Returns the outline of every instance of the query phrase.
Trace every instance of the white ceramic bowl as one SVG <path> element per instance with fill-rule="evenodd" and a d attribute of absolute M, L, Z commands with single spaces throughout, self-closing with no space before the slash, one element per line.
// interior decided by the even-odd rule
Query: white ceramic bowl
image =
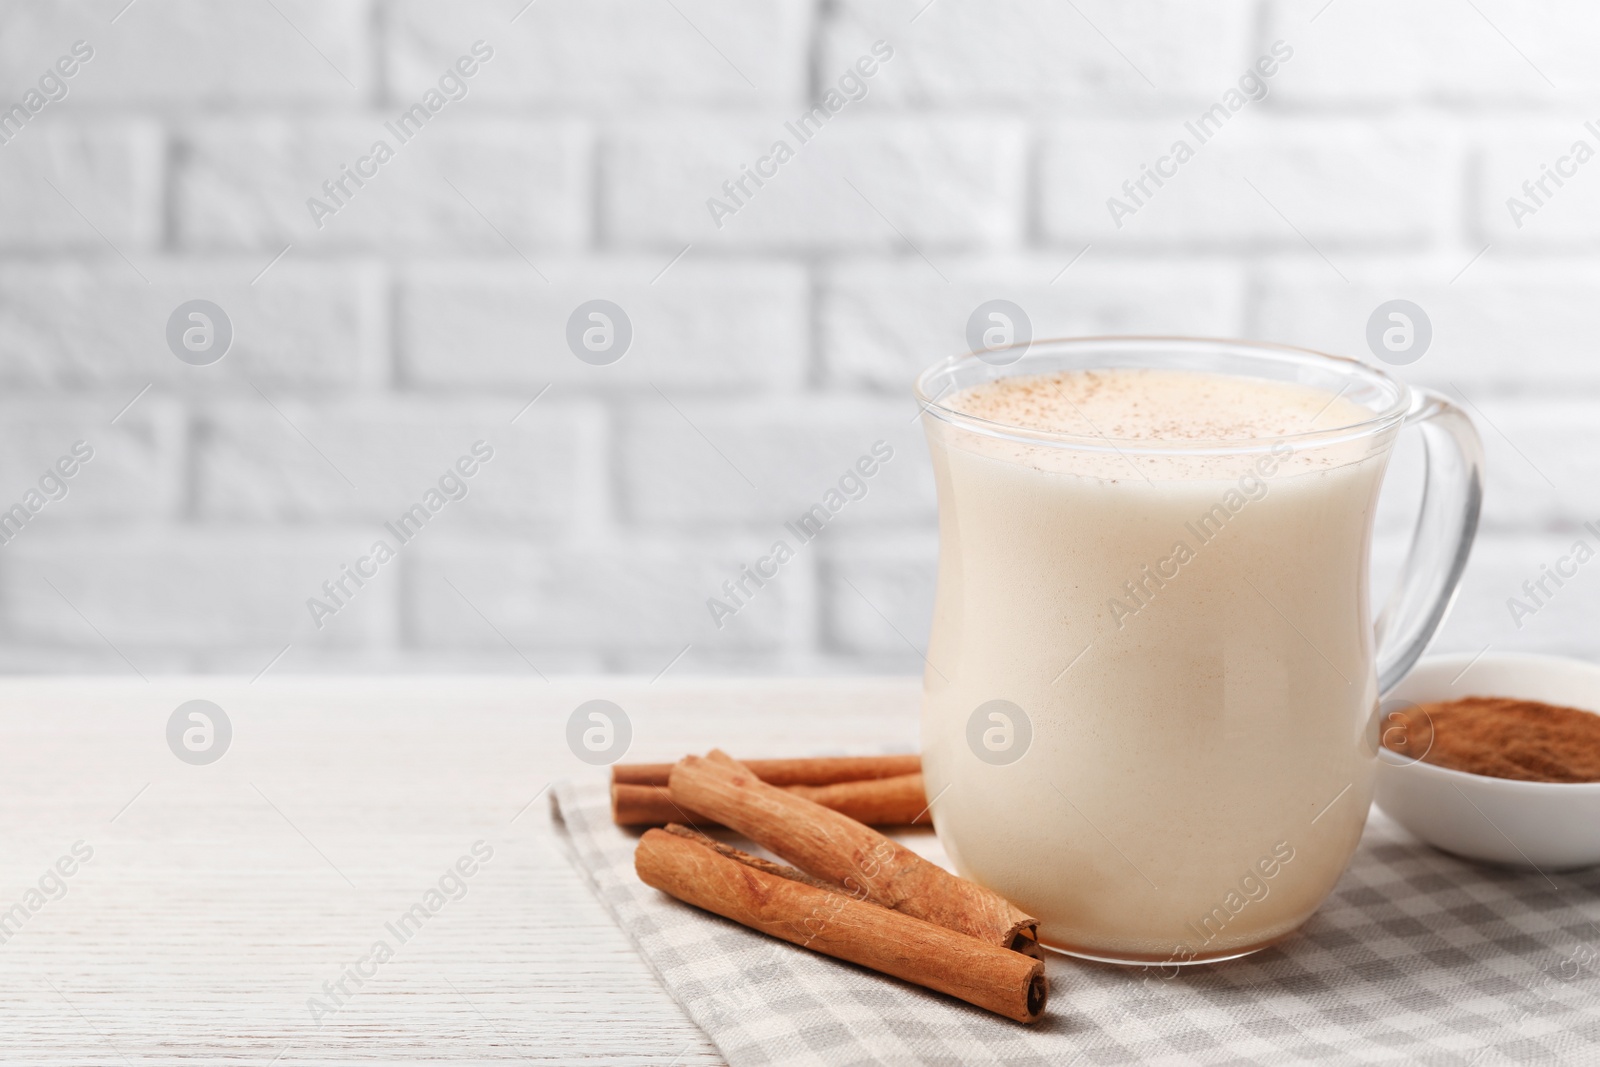
<path fill-rule="evenodd" d="M 1488 777 L 1450 770 L 1380 749 L 1374 799 L 1381 809 L 1422 840 L 1438 848 L 1466 858 L 1510 866 L 1548 870 L 1572 869 L 1600 864 L 1600 783 L 1541 783 Z M 1387 709 L 1395 699 L 1424 703 L 1470 696 L 1497 696 L 1535 700 L 1600 713 L 1600 666 L 1569 658 L 1522 654 L 1485 654 L 1474 662 L 1470 654 L 1425 658 L 1384 700 Z"/>

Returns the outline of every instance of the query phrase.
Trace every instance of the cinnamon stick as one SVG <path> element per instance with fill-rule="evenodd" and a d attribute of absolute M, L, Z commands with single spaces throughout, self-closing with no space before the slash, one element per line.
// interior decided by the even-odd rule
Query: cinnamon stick
<path fill-rule="evenodd" d="M 888 908 L 951 929 L 1004 949 L 1029 950 L 1037 940 L 1037 920 L 1016 908 L 997 893 L 953 875 L 860 822 L 763 781 L 726 754 L 714 749 L 706 758 L 690 756 L 673 766 L 668 788 L 673 802 L 684 809 L 698 811 L 741 833 L 811 875 L 842 886 Z"/>
<path fill-rule="evenodd" d="M 661 828 L 666 832 L 693 841 L 726 857 L 765 872 L 830 892 L 842 892 L 841 887 L 812 877 L 797 869 L 761 858 L 714 839 L 693 828 L 674 823 L 670 823 Z"/>
<path fill-rule="evenodd" d="M 820 786 L 787 786 L 787 790 L 869 825 L 883 826 L 925 824 L 930 822 L 921 773 L 893 777 L 852 781 Z M 625 826 L 658 826 L 673 822 L 688 822 L 698 826 L 716 826 L 715 821 L 696 812 L 675 806 L 666 786 L 612 783 L 613 822 Z"/>
<path fill-rule="evenodd" d="M 745 766 L 760 779 L 774 785 L 783 786 L 799 785 L 818 786 L 850 781 L 898 777 L 921 772 L 920 755 L 897 755 L 774 759 L 745 761 Z M 612 771 L 612 784 L 666 786 L 673 763 L 614 764 Z"/>
<path fill-rule="evenodd" d="M 613 782 L 611 789 L 613 823 L 620 826 L 661 826 L 675 822 L 687 823 L 700 827 L 713 827 L 718 824 L 697 812 L 681 809 L 672 803 L 668 790 L 663 786 L 631 784 Z"/>
<path fill-rule="evenodd" d="M 640 880 L 683 901 L 785 941 L 944 993 L 1020 1022 L 1036 1022 L 1045 1008 L 1048 994 L 1043 962 L 866 901 L 793 871 L 675 828 L 678 832 L 651 828 L 641 838 L 634 861 Z"/>
<path fill-rule="evenodd" d="M 788 792 L 845 815 L 867 825 L 925 825 L 931 822 L 922 776 L 920 772 L 885 778 L 820 785 L 796 785 L 787 787 Z"/>

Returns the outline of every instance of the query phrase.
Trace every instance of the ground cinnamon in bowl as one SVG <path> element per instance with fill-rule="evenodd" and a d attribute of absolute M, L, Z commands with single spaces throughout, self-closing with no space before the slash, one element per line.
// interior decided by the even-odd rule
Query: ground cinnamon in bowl
<path fill-rule="evenodd" d="M 1574 708 L 1512 698 L 1474 696 L 1451 701 L 1414 705 L 1385 717 L 1382 744 L 1397 753 L 1457 771 L 1493 777 L 1540 782 L 1579 783 L 1600 781 L 1600 715 Z"/>

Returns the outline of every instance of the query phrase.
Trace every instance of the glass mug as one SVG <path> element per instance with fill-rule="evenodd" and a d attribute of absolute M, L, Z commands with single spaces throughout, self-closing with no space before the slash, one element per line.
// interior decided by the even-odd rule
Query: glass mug
<path fill-rule="evenodd" d="M 1217 340 L 1125 337 L 1045 341 L 951 359 L 924 371 L 915 384 L 937 483 L 940 531 L 937 595 L 924 677 L 922 761 L 937 834 L 960 873 L 1001 893 L 1041 921 L 1041 941 L 1071 954 L 1114 963 L 1179 964 L 1234 958 L 1269 946 L 1304 923 L 1331 891 L 1359 842 L 1370 803 L 1379 737 L 1379 698 L 1413 666 L 1448 609 L 1473 540 L 1481 498 L 1481 444 L 1468 418 L 1448 401 L 1358 361 L 1275 345 Z M 1011 376 L 1114 368 L 1196 371 L 1314 387 L 1352 404 L 1328 425 L 1252 440 L 1121 440 L 1021 428 L 960 412 L 943 401 L 966 387 Z M 1404 574 L 1374 624 L 1368 594 L 1368 560 L 1377 494 L 1397 435 L 1408 424 L 1424 433 L 1428 466 L 1422 506 Z"/>

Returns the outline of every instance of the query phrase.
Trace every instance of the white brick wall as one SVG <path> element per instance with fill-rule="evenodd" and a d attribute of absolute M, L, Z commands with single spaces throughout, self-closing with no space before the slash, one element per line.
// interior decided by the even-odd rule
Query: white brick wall
<path fill-rule="evenodd" d="M 932 361 L 928 353 L 966 351 L 966 323 L 974 307 L 1001 295 L 1027 310 L 1036 337 L 1131 333 L 1237 336 L 1242 326 L 1245 273 L 1239 264 L 1227 260 L 1163 257 L 1159 262 L 1087 257 L 1058 279 L 1073 255 L 1028 255 L 965 257 L 943 265 L 944 281 L 919 259 L 842 259 L 818 276 L 823 354 L 829 383 L 840 388 L 870 388 L 892 395 L 903 394 L 912 378 Z"/>
<path fill-rule="evenodd" d="M 53 110 L 49 106 L 5 142 L 6 166 L 0 169 L 0 234 L 0 247 L 9 252 L 61 250 L 87 254 L 106 254 L 119 250 L 125 256 L 146 253 L 160 240 L 162 227 L 163 135 L 161 124 L 142 117 L 80 119 L 68 111 L 65 100 Z M 8 108 L 21 99 L 26 83 L 2 98 Z M 40 68 L 50 65 L 54 56 L 41 57 Z M 77 78 L 87 78 L 87 67 Z"/>
<path fill-rule="evenodd" d="M 843 251 L 862 249 L 906 252 L 906 242 L 935 250 L 1016 246 L 1024 219 L 1026 129 L 1020 121 L 998 114 L 976 117 L 842 112 L 802 145 L 784 126 L 807 109 L 800 106 L 787 111 L 624 122 L 606 137 L 602 160 L 601 232 L 611 244 L 672 250 L 697 240 L 716 249 Z M 796 154 L 718 229 L 705 202 L 747 165 L 752 166 L 781 138 Z M 875 77 L 892 77 L 892 60 Z"/>
<path fill-rule="evenodd" d="M 1128 246 L 1213 246 L 1303 250 L 1306 239 L 1328 251 L 1353 247 L 1424 247 L 1448 239 L 1462 214 L 1460 199 L 1461 151 L 1448 129 L 1422 118 L 1332 118 L 1321 115 L 1251 113 L 1243 109 L 1206 143 L 1198 144 L 1178 117 L 1082 120 L 1056 125 L 1042 137 L 1040 167 L 1042 225 L 1047 237 L 1069 245 L 1114 239 Z M 1177 139 L 1186 137 L 1197 153 L 1137 213 L 1116 228 L 1105 203 L 1108 196 L 1122 196 L 1122 182 L 1139 177 L 1142 163 L 1153 164 Z M 1277 76 L 1290 77 L 1292 62 Z"/>
<path fill-rule="evenodd" d="M 1598 123 L 1600 18 L 1589 5 L 1291 0 L 1055 4 L 1042 0 L 544 0 L 296 0 L 228 5 L 190 0 L 21 0 L 0 7 L 0 108 L 10 108 L 80 39 L 94 52 L 0 152 L 0 503 L 16 499 L 79 439 L 95 458 L 0 554 L 0 670 L 236 670 L 354 670 L 643 671 L 793 671 L 919 670 L 936 551 L 931 476 L 907 387 L 917 369 L 963 347 L 967 314 L 997 296 L 1027 308 L 1037 335 L 1138 332 L 1255 336 L 1365 357 L 1364 323 L 1379 302 L 1405 296 L 1430 313 L 1434 348 L 1401 375 L 1467 399 L 1480 419 L 1491 463 L 1483 539 L 1441 648 L 1551 648 L 1600 656 L 1587 571 L 1519 630 L 1504 603 L 1599 512 L 1600 376 L 1592 321 L 1600 290 L 1600 162 L 1585 163 L 1517 226 L 1505 204 Z M 859 501 L 719 629 L 704 603 L 881 438 L 896 450 Z M 334 616 L 315 626 L 307 602 L 481 439 L 496 457 Z M 1280 39 L 1294 49 L 1265 86 L 1118 228 L 1106 206 Z M 306 206 L 480 39 L 494 55 L 319 228 Z M 164 340 L 169 314 L 196 297 L 221 304 L 236 331 L 230 353 L 213 367 L 180 363 Z M 567 350 L 568 316 L 594 298 L 625 308 L 634 340 L 620 363 L 593 367 Z M 882 39 L 893 49 L 852 100 L 801 145 L 788 128 Z M 1379 520 L 1378 569 L 1392 572 L 1409 524 L 1414 445 Z M 782 139 L 797 151 L 717 225 L 706 204 Z"/>
<path fill-rule="evenodd" d="M 805 386 L 810 355 L 809 277 L 802 264 L 760 259 L 713 262 L 685 258 L 657 279 L 669 258 L 628 254 L 578 260 L 552 257 L 545 260 L 546 283 L 520 258 L 431 260 L 410 266 L 398 281 L 395 311 L 397 365 L 406 384 L 418 388 L 494 390 L 508 386 L 531 394 L 551 382 L 566 391 L 680 389 L 720 393 L 768 390 L 785 393 Z M 575 359 L 564 344 L 566 322 L 575 307 L 592 298 L 607 298 L 627 309 L 637 342 L 620 362 L 598 368 Z"/>
<path fill-rule="evenodd" d="M 253 258 L 171 254 L 139 259 L 139 274 L 114 255 L 0 259 L 0 381 L 28 390 L 109 390 L 109 418 L 143 386 L 156 381 L 164 391 L 190 393 L 243 392 L 255 397 L 252 382 L 258 387 L 338 391 L 385 386 L 391 377 L 388 332 L 390 302 L 385 274 L 374 261 L 282 261 L 256 283 L 250 281 L 271 256 Z M 209 299 L 228 310 L 236 334 L 228 356 L 202 373 L 174 358 L 164 341 L 166 321 L 175 306 L 195 297 Z"/>
<path fill-rule="evenodd" d="M 525 252 L 579 247 L 589 234 L 589 137 L 579 122 L 488 118 L 446 109 L 403 145 L 384 129 L 402 107 L 339 119 L 292 117 L 207 119 L 187 123 L 177 134 L 185 160 L 175 180 L 175 224 L 180 244 L 198 249 L 255 249 L 271 254 L 291 242 L 310 253 L 378 248 L 392 252 L 466 250 L 489 254 L 505 251 L 507 243 Z M 396 157 L 382 165 L 335 215 L 315 220 L 305 204 L 309 197 L 326 198 L 322 183 L 340 177 L 341 165 L 356 167 L 375 141 L 387 135 Z"/>
<path fill-rule="evenodd" d="M 473 40 L 480 37 L 497 46 L 503 38 L 515 56 L 483 90 L 493 101 L 535 107 L 598 105 L 626 109 L 644 105 L 708 105 L 794 102 L 805 97 L 809 48 L 816 15 L 806 0 L 686 0 L 677 6 L 616 0 L 531 5 L 509 29 L 506 23 L 523 5 L 475 0 L 442 4 L 427 0 L 405 0 L 385 7 L 386 35 L 382 48 L 395 87 L 429 82 Z M 723 60 L 705 43 L 708 37 L 729 59 Z"/>

